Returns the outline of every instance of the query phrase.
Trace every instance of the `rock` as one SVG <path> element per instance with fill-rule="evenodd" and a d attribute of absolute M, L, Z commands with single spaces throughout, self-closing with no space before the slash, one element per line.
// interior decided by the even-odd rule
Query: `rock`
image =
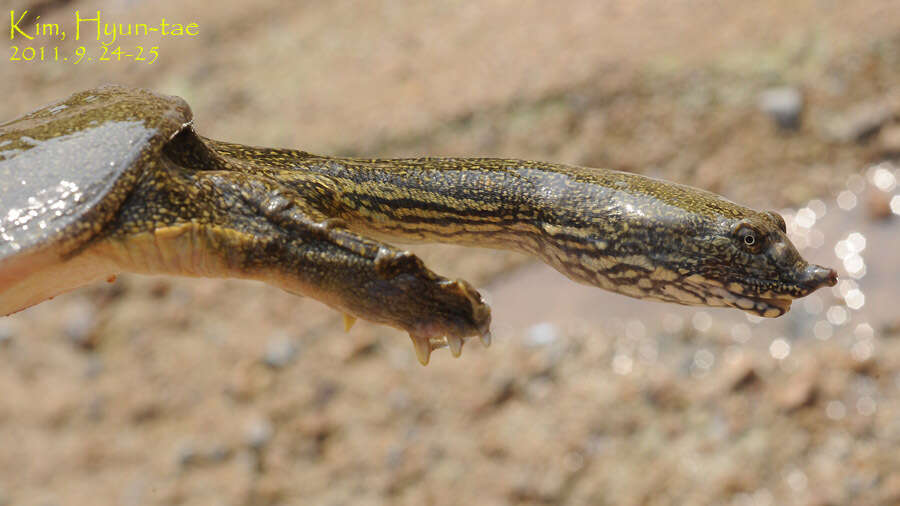
<path fill-rule="evenodd" d="M 476 401 L 471 410 L 473 414 L 477 416 L 484 415 L 498 408 L 521 393 L 515 378 L 505 375 L 489 382 L 489 386 L 483 394 L 483 397 Z"/>
<path fill-rule="evenodd" d="M 776 390 L 774 397 L 774 401 L 778 407 L 787 412 L 792 412 L 804 407 L 813 405 L 816 399 L 818 392 L 816 381 L 815 371 L 810 369 L 793 374 L 784 384 L 774 384 L 773 386 Z"/>
<path fill-rule="evenodd" d="M 295 357 L 297 353 L 297 348 L 291 339 L 284 336 L 277 336 L 269 339 L 263 359 L 263 362 L 268 366 L 274 369 L 279 369 L 288 365 Z"/>
<path fill-rule="evenodd" d="M 15 331 L 17 330 L 11 322 L 6 319 L 2 319 L 4 320 L 0 320 L 0 346 L 7 346 L 11 343 L 17 332 Z"/>
<path fill-rule="evenodd" d="M 890 120 L 893 114 L 891 104 L 886 100 L 876 100 L 855 105 L 849 110 L 831 121 L 827 126 L 828 135 L 834 140 L 845 143 L 850 142 L 861 142 L 869 138 L 878 132 L 884 124 Z"/>
<path fill-rule="evenodd" d="M 258 361 L 247 357 L 236 363 L 229 375 L 229 379 L 225 390 L 227 394 L 238 400 L 244 401 L 248 401 L 254 398 L 257 394 L 271 385 L 273 378 L 273 372 Z"/>
<path fill-rule="evenodd" d="M 160 278 L 159 279 L 155 279 L 151 282 L 148 290 L 151 297 L 155 299 L 160 299 L 164 298 L 168 295 L 172 288 L 172 283 L 169 279 Z"/>
<path fill-rule="evenodd" d="M 804 103 L 804 99 L 800 90 L 794 87 L 786 86 L 780 87 L 770 88 L 761 93 L 759 99 L 759 105 L 760 109 L 769 114 L 779 129 L 784 130 L 796 130 L 800 127 Z"/>
<path fill-rule="evenodd" d="M 691 402 L 690 396 L 696 392 L 685 391 L 675 376 L 659 371 L 654 374 L 650 375 L 643 393 L 646 400 L 656 408 L 666 410 L 674 410 L 681 409 Z"/>
<path fill-rule="evenodd" d="M 320 413 L 312 413 L 298 417 L 290 421 L 284 431 L 293 437 L 298 436 L 303 440 L 297 448 L 297 454 L 305 456 L 311 459 L 319 459 L 324 453 L 326 444 L 331 437 L 339 430 L 339 426 L 327 415 Z"/>
<path fill-rule="evenodd" d="M 99 342 L 99 335 L 95 330 L 97 322 L 96 313 L 95 309 L 91 303 L 84 302 L 82 303 L 76 303 L 69 307 L 65 312 L 63 332 L 69 339 L 72 344 L 84 350 L 91 350 L 95 349 Z"/>
<path fill-rule="evenodd" d="M 749 356 L 742 356 L 734 360 L 726 361 L 726 365 L 722 374 L 722 380 L 725 387 L 728 391 L 735 392 L 745 389 L 759 383 L 759 376 L 756 371 L 754 362 Z"/>
<path fill-rule="evenodd" d="M 256 451 L 260 451 L 268 444 L 272 437 L 274 432 L 273 426 L 269 420 L 265 418 L 256 418 L 250 425 L 247 430 L 246 437 L 246 442 L 249 447 Z"/>
<path fill-rule="evenodd" d="M 218 464 L 223 462 L 232 456 L 232 449 L 225 445 L 220 443 L 213 444 L 205 448 L 201 448 L 194 441 L 182 441 L 176 450 L 176 461 L 179 468 L 183 470 L 193 467 Z"/>
<path fill-rule="evenodd" d="M 205 455 L 206 459 L 213 463 L 222 462 L 228 459 L 232 454 L 232 450 L 227 446 L 223 444 L 219 443 L 211 446 L 208 450 Z"/>
<path fill-rule="evenodd" d="M 195 464 L 198 459 L 198 453 L 194 444 L 190 442 L 184 442 L 178 445 L 176 452 L 176 460 L 177 464 L 180 469 L 185 469 Z"/>

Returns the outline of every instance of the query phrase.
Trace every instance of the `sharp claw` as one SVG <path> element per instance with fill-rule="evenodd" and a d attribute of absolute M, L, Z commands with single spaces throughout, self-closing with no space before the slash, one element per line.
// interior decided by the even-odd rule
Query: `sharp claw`
<path fill-rule="evenodd" d="M 431 351 L 431 346 L 428 338 L 418 338 L 410 335 L 416 354 L 418 360 L 422 366 L 426 366 L 429 362 Z"/>
<path fill-rule="evenodd" d="M 357 318 L 347 313 L 343 313 L 343 319 L 345 330 L 345 332 L 349 332 L 357 320 Z"/>
<path fill-rule="evenodd" d="M 487 330 L 480 335 L 480 340 L 485 347 L 490 347 L 492 340 L 492 336 L 490 330 Z"/>
<path fill-rule="evenodd" d="M 447 342 L 452 354 L 457 359 L 461 354 L 463 343 L 462 337 L 455 336 L 447 336 Z"/>

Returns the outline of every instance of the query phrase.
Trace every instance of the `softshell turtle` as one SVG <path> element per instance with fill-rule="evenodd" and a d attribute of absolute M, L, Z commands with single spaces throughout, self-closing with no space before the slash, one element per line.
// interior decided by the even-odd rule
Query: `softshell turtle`
<path fill-rule="evenodd" d="M 490 310 L 476 290 L 463 280 L 448 280 L 428 270 L 417 256 L 374 239 L 388 237 L 409 241 L 438 241 L 517 250 L 537 256 L 574 280 L 639 298 L 695 305 L 729 306 L 771 318 L 788 311 L 792 299 L 836 282 L 835 271 L 806 263 L 785 235 L 784 221 L 776 213 L 754 211 L 702 190 L 627 173 L 530 161 L 476 158 L 354 159 L 319 156 L 296 150 L 251 147 L 206 139 L 193 131 L 191 109 L 182 99 L 120 86 L 107 86 L 75 94 L 0 126 L 0 314 L 10 314 L 77 287 L 121 272 L 257 279 L 317 299 L 345 313 L 349 325 L 357 317 L 403 329 L 410 333 L 420 362 L 427 363 L 431 350 L 447 344 L 458 357 L 465 338 L 477 335 L 489 343 Z"/>

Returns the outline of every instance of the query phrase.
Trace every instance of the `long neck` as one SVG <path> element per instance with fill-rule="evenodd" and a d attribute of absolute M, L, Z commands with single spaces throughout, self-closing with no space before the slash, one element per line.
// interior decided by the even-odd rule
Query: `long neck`
<path fill-rule="evenodd" d="M 205 143 L 230 162 L 230 168 L 266 174 L 291 187 L 325 215 L 341 219 L 354 231 L 405 242 L 440 242 L 520 251 L 541 255 L 547 233 L 570 225 L 572 235 L 583 234 L 583 225 L 589 220 L 610 221 L 596 209 L 588 209 L 584 195 L 575 195 L 571 186 L 577 168 L 531 161 L 482 158 L 354 159 L 311 155 L 302 151 L 254 148 L 204 139 Z M 591 192 L 605 191 L 605 187 L 591 183 Z M 607 172 L 590 169 L 595 177 Z"/>
<path fill-rule="evenodd" d="M 325 215 L 343 220 L 351 230 L 396 240 L 442 242 L 520 251 L 536 255 L 573 279 L 597 285 L 603 271 L 619 269 L 626 264 L 652 270 L 651 252 L 657 256 L 689 239 L 698 223 L 711 217 L 717 219 L 738 217 L 753 212 L 706 191 L 628 173 L 522 160 L 474 158 L 356 159 L 319 156 L 299 151 L 248 147 L 206 140 L 211 147 L 240 170 L 266 174 L 291 187 Z"/>
<path fill-rule="evenodd" d="M 559 221 L 553 217 L 559 213 L 559 207 L 548 201 L 553 197 L 543 190 L 554 185 L 541 185 L 523 164 L 540 165 L 533 162 L 510 160 L 469 158 L 465 159 L 434 158 L 383 160 L 316 158 L 306 162 L 303 167 L 313 173 L 324 175 L 336 183 L 341 207 L 340 214 L 353 229 L 409 241 L 442 242 L 539 253 L 539 245 L 545 223 Z M 553 174 L 550 167 L 539 167 L 542 177 Z"/>

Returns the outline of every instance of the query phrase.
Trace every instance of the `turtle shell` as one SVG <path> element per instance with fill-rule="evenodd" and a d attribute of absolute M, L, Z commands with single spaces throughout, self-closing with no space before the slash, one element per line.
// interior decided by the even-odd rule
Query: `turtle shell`
<path fill-rule="evenodd" d="M 181 98 L 156 94 L 150 91 L 110 85 L 73 94 L 67 98 L 0 125 L 0 273 L 12 259 L 51 248 L 63 258 L 103 228 L 120 206 L 143 172 L 155 164 L 163 145 L 193 119 L 189 107 Z"/>

